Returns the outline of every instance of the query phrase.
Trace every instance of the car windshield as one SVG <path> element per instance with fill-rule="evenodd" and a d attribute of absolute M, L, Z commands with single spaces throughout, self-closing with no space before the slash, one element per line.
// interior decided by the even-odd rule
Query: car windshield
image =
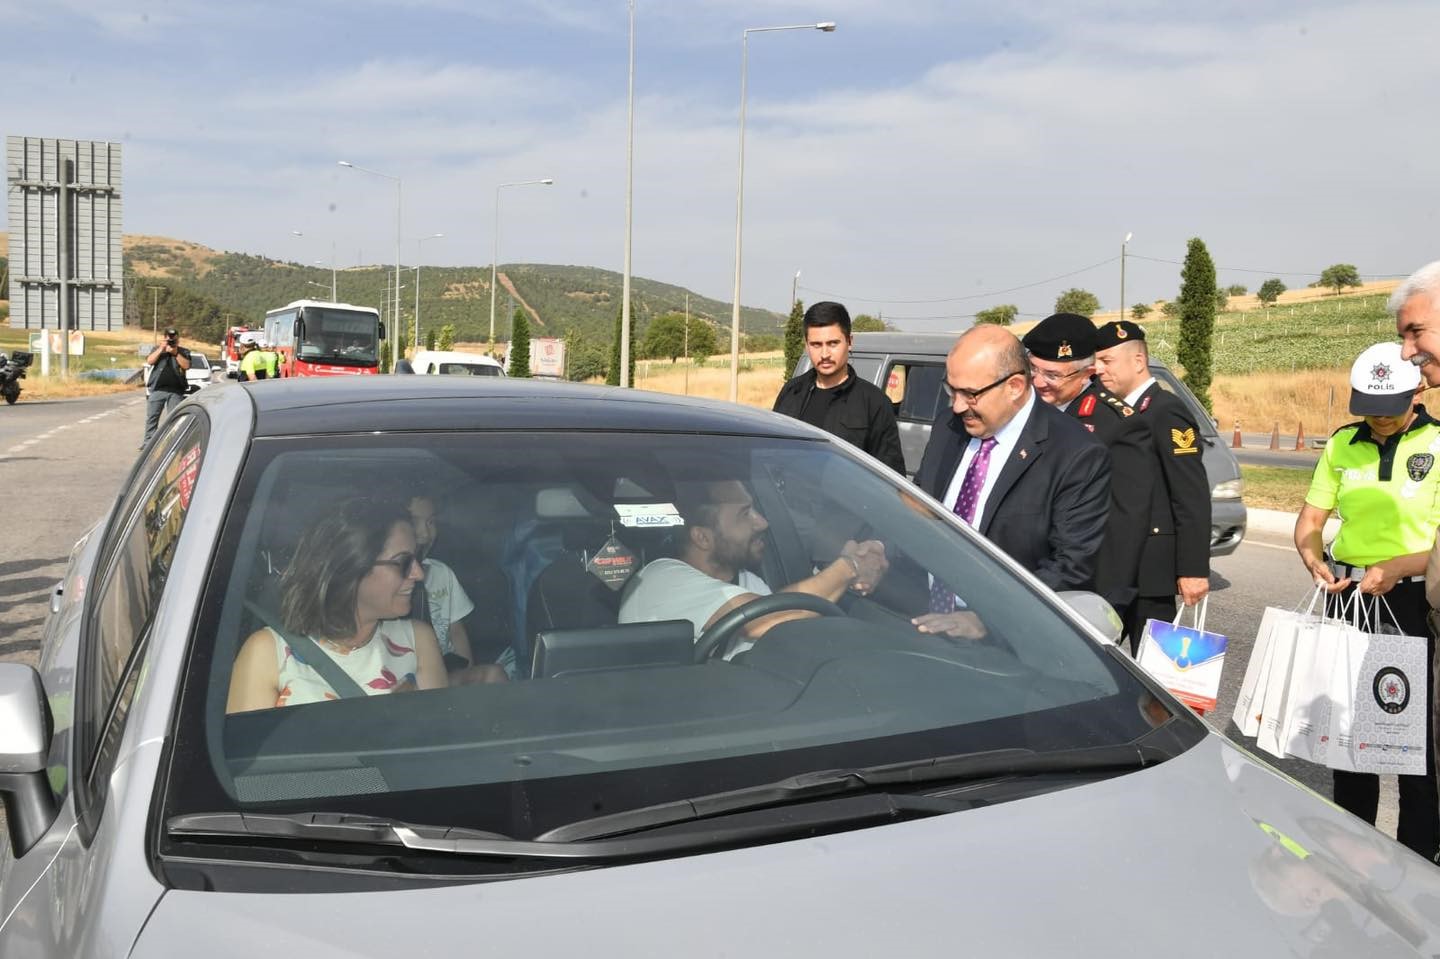
<path fill-rule="evenodd" d="M 378 317 L 372 312 L 310 306 L 303 311 L 303 333 L 297 355 L 300 359 L 311 362 L 327 362 L 345 365 L 367 365 L 376 363 L 378 343 Z"/>
<path fill-rule="evenodd" d="M 191 366 L 192 369 L 206 370 L 210 366 L 204 354 L 192 352 L 190 356 Z"/>
<path fill-rule="evenodd" d="M 502 370 L 499 365 L 459 362 L 440 362 L 438 366 L 438 373 L 454 375 L 489 376 L 502 376 Z"/>
<path fill-rule="evenodd" d="M 766 783 L 804 773 L 1008 749 L 1048 752 L 1129 743 L 1165 721 L 1169 713 L 1128 669 L 1065 616 L 1049 593 L 1013 572 L 905 482 L 831 442 L 736 436 L 579 432 L 399 433 L 255 440 L 228 513 L 191 645 L 187 685 L 168 812 L 358 810 L 414 822 L 469 826 L 524 839 L 586 818 Z M 720 636 L 703 628 L 722 598 L 766 595 L 784 613 Z M 455 645 L 455 621 L 461 621 L 475 670 L 451 672 L 448 687 L 425 690 L 426 650 Z M 304 664 L 325 646 L 364 694 L 346 695 Z M 840 577 L 836 602 L 797 606 L 791 585 Z M 392 616 L 358 649 L 341 642 L 344 628 L 386 609 Z M 423 612 L 405 612 L 427 543 Z M 943 607 L 941 620 L 955 635 L 919 631 L 913 621 Z M 352 528 L 377 518 L 383 545 L 364 546 Z M 337 628 L 318 627 L 329 609 L 345 621 Z M 347 562 L 365 574 L 357 585 L 342 574 Z"/>

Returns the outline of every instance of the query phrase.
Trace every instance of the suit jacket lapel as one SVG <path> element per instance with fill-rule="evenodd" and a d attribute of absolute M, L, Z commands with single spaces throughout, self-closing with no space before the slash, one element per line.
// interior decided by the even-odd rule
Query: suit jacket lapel
<path fill-rule="evenodd" d="M 1045 420 L 1044 404 L 1037 396 L 1029 418 L 986 499 L 984 510 L 979 527 L 981 533 L 986 534 L 992 521 L 1005 497 L 1019 479 L 1040 457 L 1049 432 L 1048 424 Z"/>
<path fill-rule="evenodd" d="M 970 441 L 970 436 L 953 416 L 946 426 L 950 433 L 950 441 L 943 449 L 937 472 L 934 478 L 934 488 L 927 491 L 938 500 L 943 501 L 948 488 L 961 461 L 965 449 Z"/>

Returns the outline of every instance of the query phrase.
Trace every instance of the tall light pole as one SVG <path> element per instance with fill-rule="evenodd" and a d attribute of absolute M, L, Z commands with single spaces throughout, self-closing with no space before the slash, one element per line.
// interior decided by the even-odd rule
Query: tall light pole
<path fill-rule="evenodd" d="M 348 161 L 340 160 L 339 165 L 362 172 L 392 180 L 396 183 L 397 195 L 396 228 L 396 258 L 394 288 L 394 304 L 392 317 L 391 344 L 391 369 L 397 364 L 399 359 L 398 349 L 400 336 L 399 324 L 400 320 L 400 277 L 402 248 L 402 235 L 403 187 L 401 177 L 358 166 Z"/>
<path fill-rule="evenodd" d="M 414 321 L 414 349 L 420 350 L 420 273 L 423 254 L 423 243 L 430 239 L 444 238 L 444 233 L 436 233 L 417 240 L 417 264 L 415 268 L 415 298 Z"/>
<path fill-rule="evenodd" d="M 1124 321 L 1125 315 L 1125 270 L 1126 248 L 1133 235 L 1133 232 L 1127 232 L 1122 243 L 1120 278 L 1120 314 L 1119 319 Z"/>
<path fill-rule="evenodd" d="M 555 181 L 549 177 L 538 179 L 498 184 L 495 189 L 494 220 L 494 240 L 492 254 L 492 273 L 490 307 L 490 332 L 489 337 L 490 347 L 493 353 L 495 342 L 495 319 L 500 215 L 500 190 L 509 187 L 532 185 L 552 185 Z"/>
<path fill-rule="evenodd" d="M 798 281 L 801 275 L 801 271 L 797 269 L 792 280 L 792 295 L 791 299 L 792 311 L 793 312 L 798 296 Z"/>
<path fill-rule="evenodd" d="M 157 343 L 158 341 L 158 292 L 167 289 L 163 286 L 153 285 L 147 285 L 147 287 L 152 293 L 152 336 Z M 68 349 L 68 343 L 62 345 L 62 349 Z"/>
<path fill-rule="evenodd" d="M 331 294 L 330 298 L 331 302 L 338 302 L 336 275 L 337 271 L 336 260 L 336 242 L 332 238 L 332 253 L 331 262 L 332 282 L 330 286 L 331 290 Z M 291 234 L 297 237 L 302 237 L 306 234 L 299 230 L 292 230 Z M 315 261 L 314 265 L 324 266 L 320 261 Z"/>
<path fill-rule="evenodd" d="M 629 56 L 627 102 L 627 148 L 624 250 L 623 263 L 620 359 L 620 384 L 621 388 L 630 386 L 629 363 L 631 347 L 631 288 L 632 246 L 633 174 L 635 26 L 635 0 L 629 0 Z"/>
<path fill-rule="evenodd" d="M 739 122 L 739 157 L 738 170 L 734 284 L 732 310 L 732 337 L 729 398 L 732 403 L 738 401 L 738 365 L 739 359 L 742 263 L 743 193 L 744 183 L 744 153 L 748 56 L 748 38 L 751 33 L 797 30 L 819 30 L 823 32 L 833 32 L 836 28 L 836 22 L 827 21 L 809 24 L 745 29 L 742 34 L 742 59 Z"/>

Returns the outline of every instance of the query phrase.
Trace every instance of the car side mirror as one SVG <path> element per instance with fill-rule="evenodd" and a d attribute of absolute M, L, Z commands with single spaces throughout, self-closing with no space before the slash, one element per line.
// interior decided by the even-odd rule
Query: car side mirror
<path fill-rule="evenodd" d="M 1093 627 L 1109 642 L 1118 645 L 1123 636 L 1124 626 L 1120 616 L 1106 600 L 1092 592 L 1075 590 L 1059 592 L 1059 596 L 1080 618 Z"/>
<path fill-rule="evenodd" d="M 38 841 L 54 820 L 56 812 L 55 800 L 45 771 L 52 729 L 52 718 L 39 675 L 29 664 L 0 662 L 0 799 L 3 803 L 11 846 L 16 856 L 23 855 Z"/>

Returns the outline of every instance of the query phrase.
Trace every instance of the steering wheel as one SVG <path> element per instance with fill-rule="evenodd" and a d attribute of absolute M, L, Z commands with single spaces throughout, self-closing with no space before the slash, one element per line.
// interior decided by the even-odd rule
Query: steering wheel
<path fill-rule="evenodd" d="M 721 650 L 728 648 L 738 631 L 747 623 L 778 612 L 800 610 L 809 611 L 825 616 L 843 617 L 847 615 L 838 605 L 824 598 L 801 592 L 783 592 L 759 597 L 727 613 L 705 630 L 695 644 L 695 663 L 702 663 L 718 655 Z"/>

